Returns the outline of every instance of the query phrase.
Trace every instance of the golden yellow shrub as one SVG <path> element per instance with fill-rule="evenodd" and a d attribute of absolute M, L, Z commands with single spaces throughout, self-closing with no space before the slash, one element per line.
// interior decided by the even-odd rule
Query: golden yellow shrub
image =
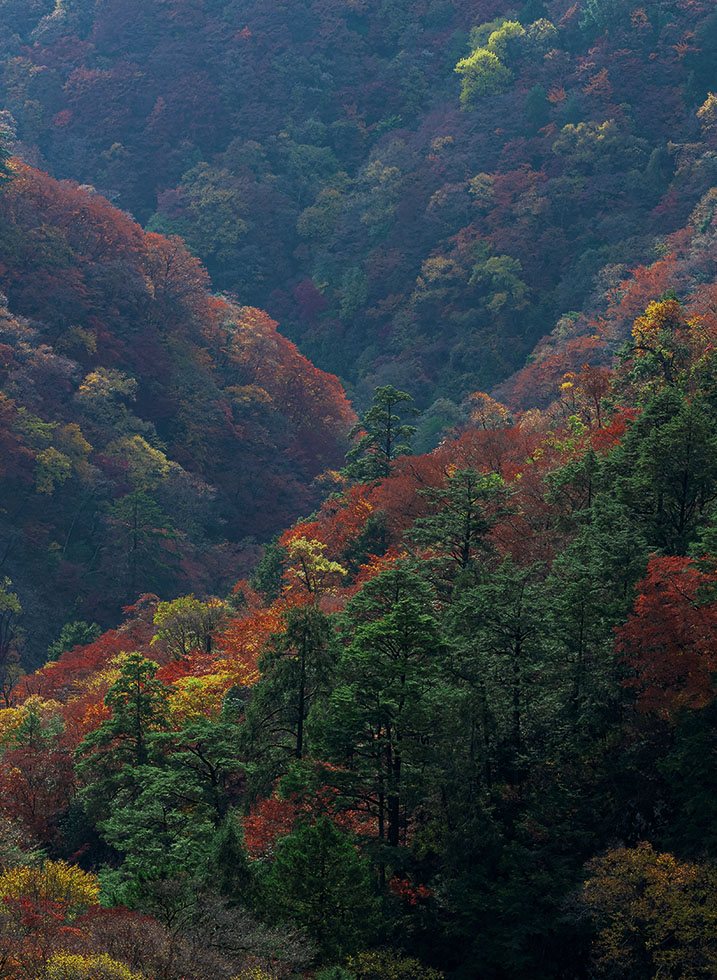
<path fill-rule="evenodd" d="M 46 901 L 63 902 L 79 912 L 88 907 L 98 903 L 99 883 L 97 877 L 63 861 L 53 861 L 47 860 L 40 866 L 20 866 L 9 869 L 0 875 L 0 898 L 9 898 L 14 899 L 27 898 L 37 902 Z"/>

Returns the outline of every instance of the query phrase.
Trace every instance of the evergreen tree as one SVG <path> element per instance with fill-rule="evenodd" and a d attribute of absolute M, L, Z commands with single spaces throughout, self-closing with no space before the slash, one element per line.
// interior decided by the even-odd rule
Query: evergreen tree
<path fill-rule="evenodd" d="M 365 584 L 348 605 L 344 619 L 344 640 L 346 645 L 337 668 L 336 681 L 328 700 L 319 702 L 312 713 L 312 727 L 319 752 L 333 761 L 350 764 L 353 773 L 340 783 L 347 797 L 367 802 L 377 819 L 379 839 L 393 848 L 399 846 L 408 796 L 415 802 L 427 760 L 429 738 L 436 733 L 437 715 L 435 705 L 443 647 L 433 605 L 435 596 L 430 586 L 408 565 L 400 564 Z"/>
<path fill-rule="evenodd" d="M 429 547 L 435 547 L 448 563 L 452 564 L 457 572 L 464 572 L 473 566 L 479 555 L 488 553 L 491 549 L 485 537 L 498 519 L 506 514 L 507 487 L 501 477 L 496 473 L 484 474 L 470 467 L 449 474 L 443 487 L 431 488 L 419 493 L 430 501 L 434 513 L 426 517 L 417 519 L 411 528 L 410 537 L 419 544 Z"/>
<path fill-rule="evenodd" d="M 483 767 L 488 780 L 513 778 L 523 769 L 536 739 L 550 729 L 554 714 L 554 700 L 560 697 L 553 668 L 546 656 L 546 599 L 540 566 L 521 567 L 508 558 L 482 578 L 478 585 L 460 590 L 451 610 L 449 630 L 452 670 L 472 691 L 476 715 L 473 722 L 481 749 Z"/>
<path fill-rule="evenodd" d="M 699 396 L 689 398 L 676 387 L 665 387 L 648 398 L 642 412 L 630 427 L 623 441 L 610 456 L 607 471 L 613 478 L 615 494 L 632 511 L 650 546 L 668 554 L 685 555 L 699 534 L 700 528 L 706 521 L 709 506 L 717 497 L 717 438 L 714 415 L 705 400 Z"/>
<path fill-rule="evenodd" d="M 85 646 L 90 644 L 100 636 L 102 632 L 101 627 L 96 623 L 90 624 L 84 621 L 74 621 L 66 623 L 63 627 L 58 638 L 48 646 L 48 660 L 58 659 L 62 653 L 73 649 L 77 646 Z"/>
<path fill-rule="evenodd" d="M 376 388 L 372 404 L 361 421 L 354 426 L 349 435 L 356 443 L 346 456 L 348 464 L 344 471 L 348 476 L 360 480 L 369 480 L 388 476 L 392 462 L 397 456 L 410 453 L 410 444 L 417 428 L 402 421 L 402 415 L 397 412 L 397 406 L 410 404 L 414 399 L 407 393 L 389 385 Z"/>
<path fill-rule="evenodd" d="M 179 570 L 179 559 L 166 545 L 177 536 L 173 522 L 149 493 L 139 490 L 134 490 L 110 505 L 108 509 L 108 520 L 111 538 L 106 557 L 111 558 L 112 590 L 118 592 L 123 600 L 133 601 L 140 592 L 162 592 L 164 583 L 176 581 Z"/>
<path fill-rule="evenodd" d="M 300 925 L 317 944 L 321 962 L 334 961 L 358 950 L 370 934 L 377 905 L 372 894 L 368 863 L 358 855 L 353 839 L 338 829 L 328 817 L 320 815 L 315 825 L 301 824 L 280 841 L 277 857 L 265 885 L 265 898 L 275 915 Z"/>
<path fill-rule="evenodd" d="M 202 880 L 215 890 L 234 889 L 237 900 L 240 888 L 248 883 L 246 860 L 236 820 L 229 812 L 230 785 L 238 780 L 241 768 L 236 756 L 236 728 L 233 723 L 202 718 L 177 731 L 168 732 L 156 731 L 147 736 L 149 749 L 146 764 L 124 767 L 123 781 L 113 797 L 111 808 L 97 824 L 103 837 L 123 858 L 123 865 L 109 877 L 116 899 L 139 906 L 157 881 L 184 878 Z M 231 862 L 231 867 L 220 866 L 224 859 Z"/>
<path fill-rule="evenodd" d="M 138 793 L 138 771 L 148 764 L 153 747 L 151 735 L 166 726 L 167 689 L 155 676 L 159 665 L 136 652 L 128 655 L 121 668 L 120 676 L 110 688 L 104 700 L 112 715 L 81 742 L 76 751 L 76 769 L 85 786 L 81 793 L 83 804 L 96 819 L 109 811 L 116 796 L 123 788 Z"/>
<path fill-rule="evenodd" d="M 291 609 L 285 616 L 285 630 L 272 636 L 259 661 L 261 675 L 246 713 L 246 720 L 242 730 L 243 745 L 253 764 L 253 786 L 267 790 L 273 782 L 287 771 L 292 761 L 304 759 L 307 751 L 306 724 L 311 706 L 320 695 L 328 692 L 330 676 L 334 661 L 329 621 L 314 604 Z"/>
<path fill-rule="evenodd" d="M 250 904 L 254 896 L 255 881 L 244 844 L 244 839 L 240 821 L 237 813 L 230 810 L 216 832 L 211 842 L 208 859 L 208 884 L 228 901 L 233 904 L 246 905 Z"/>
<path fill-rule="evenodd" d="M 282 579 L 288 554 L 287 550 L 279 544 L 279 535 L 276 535 L 264 548 L 264 552 L 255 569 L 250 582 L 251 586 L 260 592 L 270 601 L 276 599 L 281 591 Z"/>
<path fill-rule="evenodd" d="M 166 687 L 154 677 L 159 664 L 144 658 L 140 653 L 136 652 L 128 655 L 122 664 L 119 677 L 111 686 L 104 700 L 112 716 L 88 735 L 77 750 L 81 756 L 95 749 L 92 757 L 96 758 L 104 750 L 116 760 L 116 764 L 128 763 L 139 766 L 147 763 L 150 734 L 163 726 L 165 722 Z"/>

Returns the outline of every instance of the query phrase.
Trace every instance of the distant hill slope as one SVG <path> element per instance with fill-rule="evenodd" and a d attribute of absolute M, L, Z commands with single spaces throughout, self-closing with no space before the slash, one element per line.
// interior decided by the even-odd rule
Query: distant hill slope
<path fill-rule="evenodd" d="M 89 182 L 154 230 L 179 233 L 207 266 L 216 286 L 237 292 L 242 302 L 266 308 L 315 363 L 349 380 L 360 403 L 369 401 L 372 384 L 391 382 L 407 388 L 450 425 L 465 394 L 490 387 L 523 365 L 527 355 L 564 315 L 583 309 L 636 266 L 653 261 L 717 177 L 710 117 L 699 113 L 717 76 L 717 13 L 712 2 L 660 0 L 632 5 L 610 0 L 530 0 L 522 5 L 496 0 L 307 0 L 295 4 L 265 0 L 80 0 L 58 5 L 48 0 L 0 2 L 3 68 L 0 96 L 25 158 L 60 176 Z"/>
<path fill-rule="evenodd" d="M 236 574 L 238 544 L 249 537 L 261 540 L 316 502 L 309 484 L 321 471 L 342 461 L 346 431 L 355 418 L 336 379 L 317 370 L 276 329 L 276 324 L 260 310 L 236 306 L 209 294 L 207 274 L 179 240 L 144 234 L 139 226 L 100 197 L 22 166 L 16 177 L 0 195 L 0 384 L 0 477 L 4 486 L 0 514 L 0 576 L 10 576 L 23 604 L 30 600 L 37 615 L 27 638 L 31 658 L 42 655 L 44 642 L 69 618 L 95 618 L 107 623 L 142 591 L 174 595 L 178 590 L 215 588 Z"/>

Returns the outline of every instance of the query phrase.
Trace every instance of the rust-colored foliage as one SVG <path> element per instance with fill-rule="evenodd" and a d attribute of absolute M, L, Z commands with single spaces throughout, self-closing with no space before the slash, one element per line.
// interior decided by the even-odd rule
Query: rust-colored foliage
<path fill-rule="evenodd" d="M 713 559 L 706 558 L 698 560 L 678 557 L 653 557 L 649 563 L 646 576 L 639 584 L 634 609 L 625 625 L 617 632 L 617 649 L 634 676 L 625 683 L 635 690 L 640 709 L 671 718 L 682 708 L 700 708 L 707 704 L 715 695 L 714 676 L 717 666 L 717 568 Z"/>

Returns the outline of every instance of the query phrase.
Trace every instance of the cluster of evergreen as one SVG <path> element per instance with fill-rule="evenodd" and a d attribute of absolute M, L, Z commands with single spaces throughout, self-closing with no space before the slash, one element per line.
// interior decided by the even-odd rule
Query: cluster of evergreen
<path fill-rule="evenodd" d="M 516 418 L 486 394 L 474 399 L 474 425 L 427 456 L 411 456 L 410 396 L 389 386 L 379 389 L 355 439 L 342 489 L 280 537 L 229 599 L 142 599 L 120 628 L 75 648 L 16 684 L 0 717 L 3 807 L 0 936 L 8 977 L 282 977 L 308 967 L 320 977 L 421 978 L 713 977 L 717 965 L 713 766 L 717 657 L 717 515 L 717 319 L 689 316 L 669 292 L 637 318 L 619 366 L 566 373 L 552 406 Z M 95 897 L 80 902 L 56 883 L 74 875 Z M 62 957 L 97 965 L 59 972 Z"/>

